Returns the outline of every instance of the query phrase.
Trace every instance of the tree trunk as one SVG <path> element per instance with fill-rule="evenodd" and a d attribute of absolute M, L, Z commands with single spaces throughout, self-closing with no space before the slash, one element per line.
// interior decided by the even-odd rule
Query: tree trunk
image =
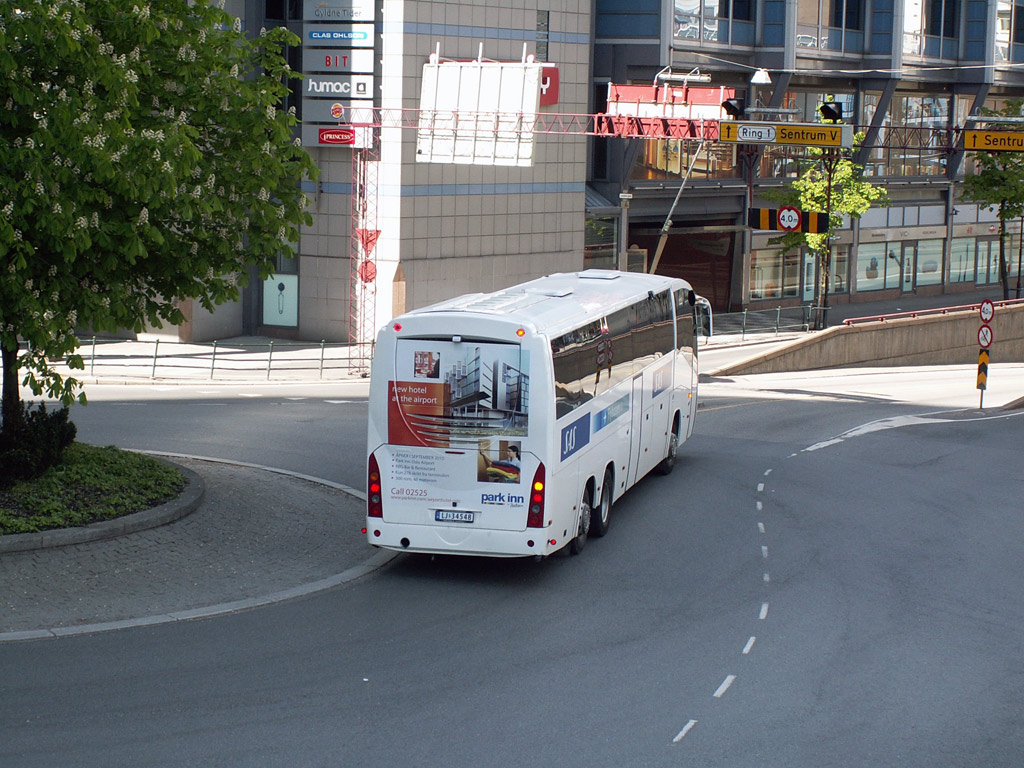
<path fill-rule="evenodd" d="M 8 347 L 6 343 L 0 343 L 2 351 L 2 407 L 0 407 L 0 431 L 16 428 L 20 423 L 22 414 L 19 389 L 17 360 L 18 356 L 18 348 L 16 340 L 13 347 Z"/>

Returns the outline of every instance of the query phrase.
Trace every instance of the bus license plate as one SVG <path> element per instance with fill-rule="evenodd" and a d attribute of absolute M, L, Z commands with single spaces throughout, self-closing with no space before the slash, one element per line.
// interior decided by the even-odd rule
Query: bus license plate
<path fill-rule="evenodd" d="M 435 521 L 442 522 L 474 523 L 474 519 L 475 513 L 471 511 L 435 510 Z"/>

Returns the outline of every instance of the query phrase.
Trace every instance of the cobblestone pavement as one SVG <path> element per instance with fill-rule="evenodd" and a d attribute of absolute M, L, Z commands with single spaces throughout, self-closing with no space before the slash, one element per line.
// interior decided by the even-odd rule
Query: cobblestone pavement
<path fill-rule="evenodd" d="M 359 567 L 379 553 L 367 544 L 362 533 L 364 506 L 360 499 L 329 486 L 259 468 L 224 463 L 177 458 L 173 461 L 198 473 L 205 483 L 205 494 L 199 508 L 189 516 L 163 526 L 104 541 L 0 554 L 0 640 L 66 634 L 109 628 L 112 623 L 136 624 L 169 621 L 248 607 L 339 583 L 343 574 L 360 575 Z"/>

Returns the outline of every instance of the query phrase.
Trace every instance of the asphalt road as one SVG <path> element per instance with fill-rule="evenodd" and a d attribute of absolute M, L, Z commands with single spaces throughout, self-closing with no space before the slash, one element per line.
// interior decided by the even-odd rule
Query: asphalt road
<path fill-rule="evenodd" d="M 0 766 L 481 766 L 1019 766 L 1024 749 L 1024 675 L 1021 664 L 1024 533 L 1021 440 L 1024 412 L 965 408 L 958 374 L 886 373 L 710 382 L 705 388 L 695 434 L 671 477 L 648 477 L 615 506 L 611 532 L 575 558 L 503 561 L 403 556 L 368 579 L 305 599 L 215 619 L 5 646 L 0 657 Z M 273 464 L 361 487 L 364 410 L 355 392 L 233 391 L 151 393 L 140 403 L 105 393 L 75 417 L 83 440 Z"/>

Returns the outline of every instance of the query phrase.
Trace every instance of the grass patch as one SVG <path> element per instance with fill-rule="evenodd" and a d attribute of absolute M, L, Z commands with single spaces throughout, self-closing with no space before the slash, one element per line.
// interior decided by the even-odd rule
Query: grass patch
<path fill-rule="evenodd" d="M 186 485 L 185 477 L 177 469 L 148 456 L 112 447 L 98 447 L 75 442 L 66 450 L 62 461 L 35 479 L 16 483 L 9 489 L 0 491 L 0 535 L 79 526 L 145 510 L 175 498 Z"/>

